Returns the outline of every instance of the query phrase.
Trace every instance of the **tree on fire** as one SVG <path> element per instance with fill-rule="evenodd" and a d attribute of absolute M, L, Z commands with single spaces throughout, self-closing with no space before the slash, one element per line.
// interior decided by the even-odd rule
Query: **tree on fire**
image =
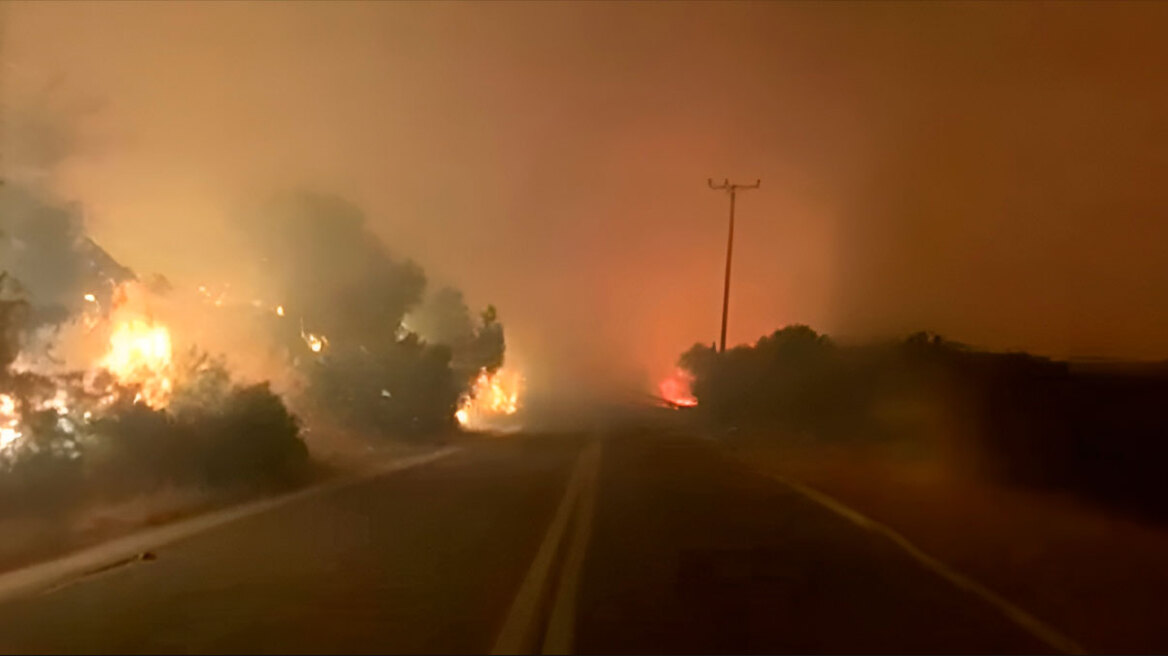
<path fill-rule="evenodd" d="M 60 324 L 77 318 L 90 292 L 104 303 L 116 283 L 135 278 L 131 271 L 114 260 L 85 234 L 79 211 L 57 201 L 49 194 L 10 183 L 0 190 L 0 258 L 17 274 L 0 273 L 0 393 L 5 396 L 5 428 L 17 434 L 0 454 L 0 517 L 70 512 L 87 504 L 145 493 L 164 485 L 229 486 L 233 489 L 288 482 L 306 473 L 307 451 L 296 420 L 267 385 L 237 386 L 219 364 L 196 358 L 198 370 L 183 378 L 192 388 L 178 387 L 175 397 L 200 400 L 177 408 L 155 409 L 134 401 L 134 390 L 117 384 L 107 373 L 86 370 L 53 375 L 11 370 L 27 332 L 47 324 Z M 89 386 L 95 386 L 112 405 L 94 403 Z M 62 396 L 77 407 L 66 409 L 45 402 Z"/>
<path fill-rule="evenodd" d="M 472 323 L 470 312 L 465 302 L 462 292 L 451 287 L 444 287 L 427 298 L 426 302 L 410 313 L 407 323 L 410 329 L 429 343 L 447 345 L 453 354 L 451 364 L 456 380 L 471 381 L 483 370 L 493 373 L 503 365 L 505 351 L 505 343 L 502 325 L 498 322 L 497 311 L 493 305 L 488 305 L 480 315 L 480 322 L 477 326 Z"/>
<path fill-rule="evenodd" d="M 369 229 L 361 209 L 337 197 L 303 192 L 281 195 L 242 223 L 245 232 L 261 256 L 265 271 L 290 320 L 273 320 L 273 326 L 308 378 L 305 403 L 315 412 L 361 432 L 400 435 L 425 435 L 453 427 L 457 402 L 480 367 L 497 368 L 502 362 L 503 332 L 492 307 L 484 316 L 482 326 L 471 327 L 460 291 L 441 291 L 432 298 L 433 320 L 421 319 L 442 337 L 425 341 L 402 325 L 407 313 L 422 306 L 426 280 L 420 265 L 395 258 Z"/>

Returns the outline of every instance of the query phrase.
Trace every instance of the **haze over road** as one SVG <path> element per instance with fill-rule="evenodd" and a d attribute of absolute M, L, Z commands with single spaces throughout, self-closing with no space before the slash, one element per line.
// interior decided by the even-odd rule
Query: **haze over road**
<path fill-rule="evenodd" d="M 0 650 L 7 652 L 486 652 L 490 651 L 661 652 L 1050 652 L 1053 648 L 994 607 L 929 570 L 893 543 L 783 485 L 724 457 L 709 442 L 659 429 L 629 427 L 579 435 L 514 436 L 469 441 L 449 457 L 345 487 L 333 488 L 159 548 L 156 560 L 134 563 L 0 606 Z"/>

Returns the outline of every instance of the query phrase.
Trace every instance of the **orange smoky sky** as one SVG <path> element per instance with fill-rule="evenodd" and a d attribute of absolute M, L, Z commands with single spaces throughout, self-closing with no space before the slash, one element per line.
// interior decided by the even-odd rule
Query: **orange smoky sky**
<path fill-rule="evenodd" d="M 338 194 L 359 205 L 393 252 L 419 261 L 433 283 L 462 287 L 472 305 L 496 304 L 508 332 L 509 354 L 535 385 L 650 388 L 687 346 L 717 340 L 728 199 L 706 187 L 706 179 L 763 180 L 761 189 L 740 195 L 729 338 L 739 344 L 796 321 L 845 338 L 888 336 L 926 328 L 978 346 L 1052 354 L 1168 358 L 1168 126 L 1168 4 L 1158 3 L 469 3 L 341 2 L 163 3 L 40 2 L 4 4 L 4 104 L 23 115 L 60 114 L 71 135 L 51 165 L 52 185 L 82 206 L 93 237 L 134 269 L 188 282 L 229 280 L 249 257 L 230 229 L 242 206 L 271 191 L 297 187 Z M 34 152 L 8 120 L 9 166 Z"/>

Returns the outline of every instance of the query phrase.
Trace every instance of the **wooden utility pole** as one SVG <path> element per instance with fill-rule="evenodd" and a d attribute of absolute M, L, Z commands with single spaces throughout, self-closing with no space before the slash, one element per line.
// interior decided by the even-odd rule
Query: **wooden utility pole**
<path fill-rule="evenodd" d="M 730 198 L 729 227 L 724 284 L 719 352 L 724 352 L 726 347 L 726 341 L 728 314 L 728 304 L 734 231 L 734 216 L 736 195 L 739 190 L 757 189 L 760 185 L 760 179 L 751 185 L 733 184 L 725 179 L 720 185 L 715 185 L 711 179 L 707 181 L 711 189 L 727 191 Z"/>

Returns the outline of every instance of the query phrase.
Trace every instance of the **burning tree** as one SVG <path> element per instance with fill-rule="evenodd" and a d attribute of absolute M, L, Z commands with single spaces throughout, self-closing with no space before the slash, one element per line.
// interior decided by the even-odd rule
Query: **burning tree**
<path fill-rule="evenodd" d="M 303 193 L 281 196 L 242 223 L 264 264 L 260 277 L 275 281 L 274 293 L 282 300 L 271 321 L 274 330 L 308 383 L 297 401 L 309 413 L 363 433 L 411 436 L 434 434 L 454 427 L 460 403 L 473 395 L 471 388 L 481 371 L 493 376 L 503 362 L 503 331 L 493 307 L 486 308 L 479 326 L 472 325 L 462 294 L 451 288 L 442 289 L 423 304 L 426 279 L 419 265 L 394 257 L 368 228 L 362 211 L 339 198 Z"/>

